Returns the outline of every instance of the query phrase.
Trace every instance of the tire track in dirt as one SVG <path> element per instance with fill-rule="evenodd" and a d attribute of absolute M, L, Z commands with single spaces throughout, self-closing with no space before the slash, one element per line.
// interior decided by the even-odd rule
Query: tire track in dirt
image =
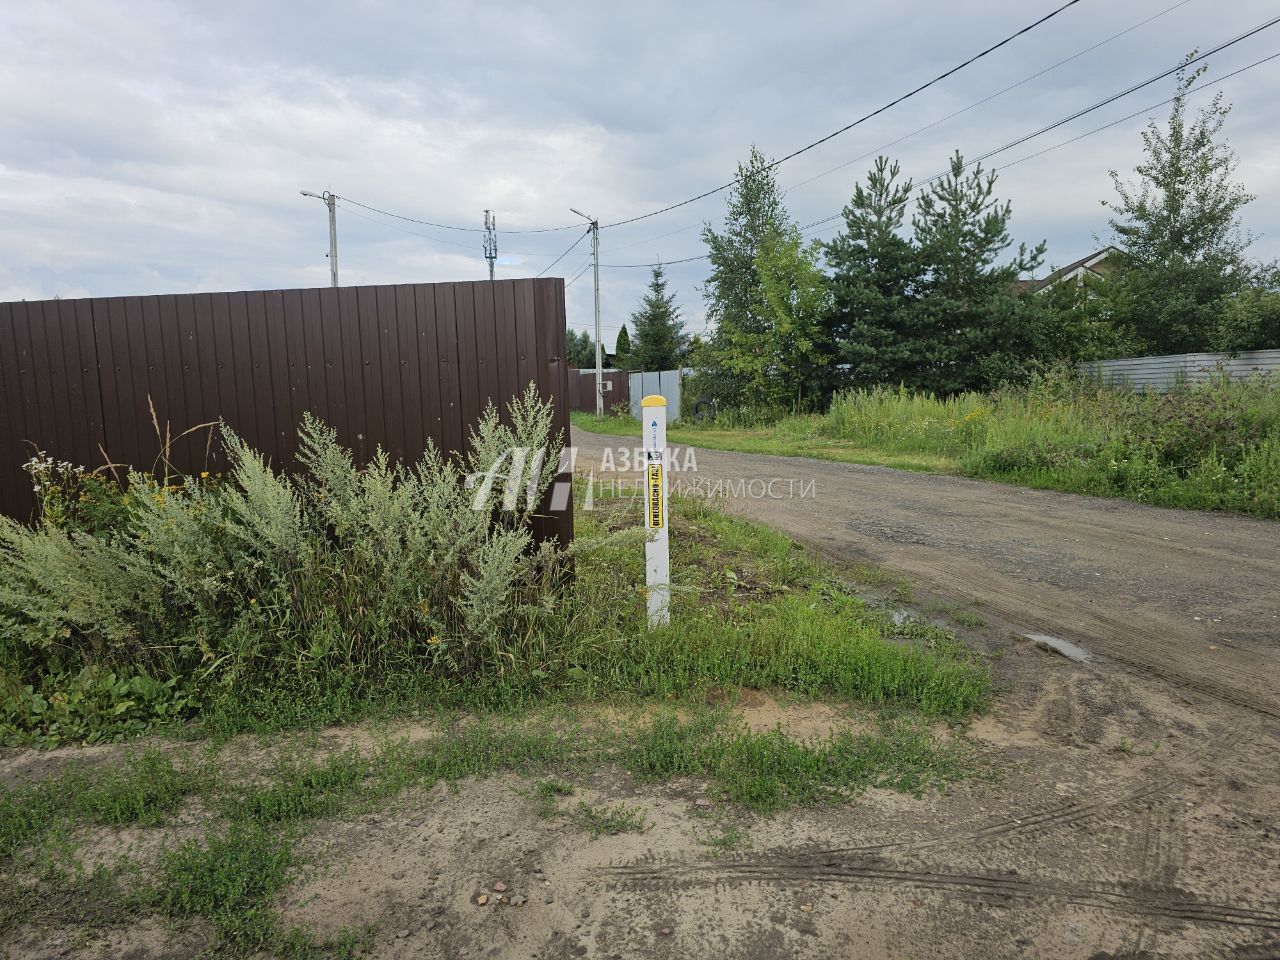
<path fill-rule="evenodd" d="M 950 833 L 945 836 L 867 845 L 836 847 L 807 851 L 807 857 L 818 858 L 838 854 L 879 855 L 890 851 L 917 853 L 928 850 L 959 846 L 968 848 L 986 843 L 1016 843 L 1037 835 L 1090 822 L 1134 807 L 1145 802 L 1163 804 L 1169 791 L 1188 785 L 1189 777 L 1175 772 L 1166 772 L 1135 788 L 1112 792 L 1108 795 L 1087 800 L 1074 799 L 1042 809 L 1006 817 L 975 829 Z M 1186 757 L 1184 763 L 1192 767 L 1211 755 L 1221 760 L 1240 744 L 1251 741 L 1249 728 L 1240 726 L 1213 737 Z"/>
<path fill-rule="evenodd" d="M 738 882 L 809 882 L 898 887 L 935 891 L 976 901 L 1002 903 L 1017 901 L 1035 903 L 1052 902 L 1137 916 L 1199 924 L 1212 924 L 1280 932 L 1280 912 L 1200 899 L 1175 888 L 1150 887 L 1133 884 L 1116 885 L 1086 884 L 992 873 L 895 868 L 876 861 L 832 861 L 816 864 L 764 858 L 699 863 L 651 861 L 602 868 L 596 872 L 608 883 L 630 887 L 670 889 Z"/>
<path fill-rule="evenodd" d="M 828 848 L 810 853 L 814 859 L 836 854 L 878 854 L 892 851 L 916 854 L 923 851 L 959 846 L 971 847 L 982 843 L 1019 841 L 1054 830 L 1078 825 L 1107 816 L 1146 799 L 1158 796 L 1184 782 L 1181 777 L 1173 776 L 1162 778 L 1139 789 L 1106 799 L 1084 802 L 1074 800 L 1041 811 L 1001 820 L 975 830 L 938 837 L 878 844 Z"/>
<path fill-rule="evenodd" d="M 1139 880 L 1147 886 L 1169 888 L 1174 886 L 1177 876 L 1187 859 L 1186 833 L 1182 822 L 1174 813 L 1166 798 L 1159 798 L 1147 805 L 1148 815 L 1142 818 L 1143 829 L 1136 839 L 1136 851 L 1133 860 Z M 1127 949 L 1135 954 L 1144 949 L 1155 950 L 1159 934 L 1151 923 L 1142 923 L 1127 940 Z"/>

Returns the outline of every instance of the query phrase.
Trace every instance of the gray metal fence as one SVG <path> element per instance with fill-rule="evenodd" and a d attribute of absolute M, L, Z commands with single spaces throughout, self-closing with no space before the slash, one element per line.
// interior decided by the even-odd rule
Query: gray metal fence
<path fill-rule="evenodd" d="M 668 421 L 679 420 L 681 415 L 682 370 L 658 371 L 637 372 L 629 374 L 630 400 L 631 415 L 639 419 L 641 415 L 640 410 L 641 401 L 645 396 L 660 394 L 666 398 L 668 406 Z"/>
<path fill-rule="evenodd" d="M 1245 379 L 1256 374 L 1268 374 L 1280 379 L 1280 349 L 1241 352 L 1234 355 L 1222 353 L 1200 353 L 1132 358 L 1081 363 L 1077 367 L 1108 385 L 1127 385 L 1136 389 L 1166 391 L 1181 383 L 1202 383 L 1216 375 L 1226 374 L 1234 379 Z"/>

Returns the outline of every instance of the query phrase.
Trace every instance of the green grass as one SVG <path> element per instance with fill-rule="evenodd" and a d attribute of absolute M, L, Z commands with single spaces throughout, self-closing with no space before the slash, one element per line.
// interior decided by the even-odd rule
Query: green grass
<path fill-rule="evenodd" d="M 225 948 L 262 947 L 277 931 L 277 920 L 270 901 L 286 884 L 294 859 L 293 846 L 288 837 L 256 823 L 233 822 L 225 831 L 210 832 L 204 839 L 187 842 L 161 855 L 157 880 L 151 894 L 155 907 L 170 917 L 200 916 L 211 920 Z"/>
<path fill-rule="evenodd" d="M 789 595 L 753 608 L 750 615 L 731 622 L 732 629 L 710 618 L 656 631 L 622 655 L 591 668 L 607 675 L 612 685 L 645 696 L 661 697 L 712 686 L 778 689 L 812 696 L 911 706 L 925 715 L 959 720 L 980 709 L 989 693 L 989 676 L 982 664 L 918 645 L 886 641 L 880 616 L 868 616 L 859 601 L 815 590 L 809 593 Z"/>
<path fill-rule="evenodd" d="M 576 574 L 554 617 L 555 630 L 574 639 L 571 645 L 534 631 L 501 674 L 460 680 L 425 671 L 392 675 L 374 691 L 325 685 L 298 688 L 250 681 L 224 695 L 209 697 L 199 724 L 216 739 L 245 731 L 260 732 L 397 716 L 414 709 L 521 712 L 542 704 L 671 697 L 696 701 L 710 685 L 774 686 L 800 692 L 914 706 L 930 714 L 958 719 L 980 707 L 990 683 L 985 668 L 972 658 L 905 645 L 883 615 L 854 598 L 808 551 L 774 529 L 731 516 L 709 501 L 678 498 L 671 505 L 681 533 L 672 540 L 673 626 L 656 632 L 646 629 L 639 500 L 596 495 L 594 509 L 577 515 Z M 879 582 L 887 573 L 864 566 L 863 575 Z"/>
<path fill-rule="evenodd" d="M 622 802 L 609 806 L 592 806 L 580 800 L 572 815 L 573 822 L 587 833 L 593 839 L 598 839 L 602 836 L 612 836 L 624 833 L 644 833 L 652 827 L 652 822 L 647 819 L 642 808 Z"/>
<path fill-rule="evenodd" d="M 974 763 L 963 747 L 940 743 L 923 725 L 907 719 L 885 720 L 875 733 L 836 733 L 824 739 L 798 742 L 779 729 L 756 734 L 709 714 L 684 723 L 674 716 L 659 718 L 639 736 L 623 762 L 641 780 L 664 780 L 685 775 L 710 779 L 725 800 L 757 813 L 771 813 L 794 806 L 809 806 L 843 801 L 869 787 L 883 787 L 917 795 L 969 775 Z"/>
<path fill-rule="evenodd" d="M 728 412 L 725 426 L 676 424 L 668 433 L 673 444 L 884 465 L 903 469 L 953 473 L 1031 486 L 1186 508 L 1232 510 L 1270 518 L 1280 517 L 1280 384 L 1262 379 L 1245 382 L 1216 381 L 1159 395 L 1105 388 L 1057 372 L 1021 388 L 943 397 L 882 388 L 852 391 L 835 396 L 826 414 L 787 416 L 762 426 Z M 624 417 L 598 418 L 575 413 L 574 427 L 608 434 L 638 436 L 639 423 Z"/>
<path fill-rule="evenodd" d="M 166 755 L 152 748 L 126 757 L 121 766 L 95 770 L 76 764 L 60 777 L 17 790 L 0 790 L 0 860 L 11 855 L 34 837 L 47 833 L 64 824 L 79 821 L 95 824 L 149 826 L 163 821 L 175 812 L 186 797 L 202 789 L 208 776 L 207 764 L 194 761 L 176 764 Z"/>
<path fill-rule="evenodd" d="M 282 763 L 272 784 L 237 796 L 235 813 L 240 818 L 260 823 L 284 823 L 334 814 L 340 810 L 345 800 L 359 791 L 369 773 L 369 763 L 352 753 L 345 753 L 319 761 L 292 759 Z"/>
<path fill-rule="evenodd" d="M 715 852 L 728 853 L 750 848 L 752 843 L 749 831 L 742 826 L 721 818 L 716 821 L 714 828 L 696 835 L 697 842 Z"/>
<path fill-rule="evenodd" d="M 533 794 L 537 802 L 539 814 L 543 819 L 550 819 L 558 813 L 558 798 L 570 796 L 575 792 L 573 786 L 564 780 L 557 778 L 552 778 L 535 783 Z"/>

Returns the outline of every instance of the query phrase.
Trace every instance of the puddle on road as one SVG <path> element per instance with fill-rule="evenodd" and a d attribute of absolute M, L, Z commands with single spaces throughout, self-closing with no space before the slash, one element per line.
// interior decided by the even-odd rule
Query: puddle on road
<path fill-rule="evenodd" d="M 912 616 L 910 612 L 900 608 L 890 610 L 890 616 L 894 625 L 899 626 L 911 620 Z"/>
<path fill-rule="evenodd" d="M 1068 640 L 1052 635 L 1037 633 L 1028 633 L 1023 636 L 1038 644 L 1049 647 L 1054 651 L 1074 661 L 1081 662 L 1097 662 L 1101 658 L 1086 649 Z"/>

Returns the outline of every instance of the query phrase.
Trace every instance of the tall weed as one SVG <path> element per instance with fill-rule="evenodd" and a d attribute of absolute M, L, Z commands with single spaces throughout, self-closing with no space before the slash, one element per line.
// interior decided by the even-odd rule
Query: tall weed
<path fill-rule="evenodd" d="M 559 438 L 551 435 L 550 407 L 531 388 L 509 407 L 506 424 L 491 405 L 474 428 L 466 457 L 450 458 L 431 446 L 415 466 L 394 463 L 380 450 L 366 467 L 358 467 L 331 429 L 308 415 L 300 428 L 298 475 L 279 473 L 230 429 L 221 429 L 230 469 L 220 481 L 196 477 L 174 484 L 137 472 L 130 475 L 120 523 L 92 533 L 51 510 L 33 529 L 4 519 L 0 526 L 0 694 L 15 725 L 38 711 L 49 679 L 70 669 L 112 671 L 112 678 L 157 677 L 209 691 L 251 691 L 259 684 L 316 691 L 343 687 L 354 692 L 410 669 L 451 678 L 499 675 L 526 659 L 526 639 L 546 614 L 545 587 L 559 574 L 560 550 L 533 545 L 528 522 L 558 469 Z M 517 474 L 518 492 L 502 509 L 508 474 Z M 502 479 L 487 489 L 474 479 L 492 471 Z M 534 451 L 517 464 L 512 450 Z"/>
<path fill-rule="evenodd" d="M 1174 506 L 1237 510 L 1267 517 L 1280 517 L 1280 490 L 1274 452 L 1280 441 L 1280 385 L 1263 377 L 1241 382 L 1219 377 L 1204 385 L 1184 385 L 1162 394 L 1107 387 L 1062 370 L 1035 378 L 1027 385 L 986 394 L 966 393 L 944 398 L 881 387 L 839 393 L 816 428 L 820 436 L 881 452 L 931 454 L 951 458 L 969 475 Z"/>

